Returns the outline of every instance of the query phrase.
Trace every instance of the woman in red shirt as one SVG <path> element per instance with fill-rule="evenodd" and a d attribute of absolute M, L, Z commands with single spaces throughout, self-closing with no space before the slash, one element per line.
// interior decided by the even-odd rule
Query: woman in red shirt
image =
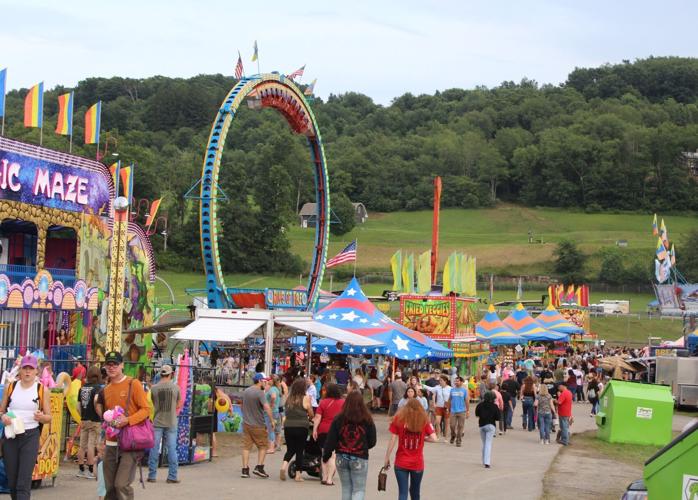
<path fill-rule="evenodd" d="M 344 399 L 342 399 L 341 390 L 337 384 L 329 383 L 326 387 L 326 394 L 317 407 L 313 421 L 313 438 L 322 450 L 324 447 L 325 441 L 333 419 L 342 411 L 344 403 Z M 333 478 L 336 471 L 335 456 L 333 452 L 331 459 L 322 462 L 322 479 L 321 483 L 324 485 L 333 485 Z"/>
<path fill-rule="evenodd" d="M 407 500 L 408 492 L 411 500 L 419 500 L 421 483 L 424 470 L 424 461 L 423 450 L 425 441 L 435 442 L 437 438 L 433 427 L 429 422 L 428 416 L 420 403 L 415 399 L 410 399 L 394 416 L 389 429 L 392 435 L 386 452 L 385 463 L 386 468 L 390 466 L 390 457 L 397 441 L 397 450 L 395 458 L 395 473 L 399 490 L 398 500 Z"/>

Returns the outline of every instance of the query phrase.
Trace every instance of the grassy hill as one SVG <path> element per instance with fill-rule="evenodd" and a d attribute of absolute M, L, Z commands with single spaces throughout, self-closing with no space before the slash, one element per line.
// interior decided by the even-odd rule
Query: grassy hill
<path fill-rule="evenodd" d="M 456 250 L 477 256 L 479 272 L 542 275 L 551 273 L 551 256 L 557 242 L 563 239 L 574 239 L 586 253 L 592 254 L 604 246 L 614 246 L 618 239 L 628 240 L 627 252 L 631 252 L 650 263 L 656 241 L 651 232 L 652 215 L 624 214 L 590 214 L 551 209 L 532 209 L 509 205 L 503 205 L 494 209 L 468 210 L 449 209 L 441 211 L 440 268 L 450 252 Z M 328 256 L 334 255 L 353 239 L 358 238 L 358 272 L 381 271 L 389 273 L 389 258 L 399 247 L 408 252 L 420 253 L 430 248 L 432 216 L 430 210 L 417 212 L 371 213 L 368 221 L 340 238 L 331 238 Z M 650 335 L 673 340 L 682 334 L 680 321 L 649 319 L 642 315 L 653 296 L 639 293 L 608 293 L 592 288 L 590 300 L 594 303 L 602 299 L 630 299 L 631 311 L 639 316 L 592 318 L 592 330 L 611 342 L 626 343 L 644 343 Z M 274 287 L 290 288 L 307 282 L 307 276 L 300 277 L 235 274 L 226 276 L 226 286 L 257 288 Z M 204 288 L 204 274 L 165 272 L 157 273 L 173 287 L 176 303 L 190 303 L 191 298 L 184 292 L 184 288 Z M 698 226 L 698 218 L 688 215 L 664 216 L 671 240 L 680 241 L 685 233 Z M 293 227 L 288 231 L 293 251 L 306 259 L 310 256 L 314 235 L 314 230 Z M 363 284 L 365 293 L 378 296 L 392 285 L 387 281 Z M 158 302 L 170 302 L 169 293 L 159 281 L 155 286 Z M 495 290 L 494 301 L 514 300 L 514 290 Z M 540 299 L 544 292 L 524 288 L 525 300 Z M 334 272 L 333 290 L 342 290 L 349 280 L 337 278 Z M 545 243 L 528 244 L 528 230 Z M 328 273 L 322 287 L 329 290 L 331 280 Z M 481 289 L 480 296 L 485 297 L 488 293 Z M 347 265 L 344 269 L 350 272 L 352 265 Z M 391 314 L 397 316 L 397 308 Z"/>
<path fill-rule="evenodd" d="M 592 290 L 590 299 L 593 303 L 603 299 L 621 299 L 630 300 L 631 310 L 635 315 L 622 317 L 594 317 L 591 321 L 592 331 L 613 344 L 630 344 L 637 345 L 646 343 L 649 336 L 673 340 L 683 334 L 681 321 L 669 319 L 649 319 L 643 313 L 647 303 L 654 298 L 648 294 L 621 293 L 605 293 Z M 246 275 L 231 275 L 226 277 L 226 285 L 232 286 L 258 288 L 275 287 L 292 288 L 300 283 L 306 284 L 306 276 L 302 279 L 276 276 Z M 185 288 L 204 288 L 204 275 L 189 273 L 178 273 L 165 271 L 157 273 L 173 288 L 176 303 L 189 304 L 192 298 L 184 292 Z M 364 291 L 370 295 L 379 295 L 391 285 L 387 283 L 368 283 L 363 285 Z M 169 293 L 159 280 L 156 284 L 156 300 L 160 303 L 170 303 Z M 495 290 L 493 298 L 495 302 L 515 299 L 515 292 L 510 290 Z M 524 300 L 536 300 L 541 298 L 542 292 L 528 290 L 524 292 Z M 341 290 L 346 286 L 348 280 L 333 282 L 334 290 Z M 399 316 L 398 303 L 394 301 L 389 314 L 394 317 Z M 507 312 L 501 311 L 499 316 L 503 318 Z M 482 290 L 480 295 L 484 297 L 488 294 Z M 323 285 L 326 289 L 330 283 L 326 281 Z M 485 303 L 482 307 L 484 313 Z"/>
<path fill-rule="evenodd" d="M 441 266 L 451 251 L 457 250 L 477 257 L 479 270 L 523 274 L 547 274 L 551 272 L 550 260 L 555 244 L 564 238 L 576 241 L 585 252 L 592 253 L 602 247 L 615 245 L 617 240 L 628 240 L 628 248 L 624 251 L 646 253 L 649 262 L 656 241 L 651 232 L 652 215 L 632 214 L 587 214 L 547 208 L 535 209 L 510 205 L 502 205 L 496 208 L 472 210 L 446 209 L 441 212 L 440 237 L 440 254 Z M 389 270 L 389 258 L 399 247 L 408 252 L 421 253 L 431 247 L 432 211 L 371 213 L 367 222 L 339 238 L 331 238 L 329 255 L 339 252 L 350 240 L 358 239 L 358 269 Z M 305 259 L 309 258 L 314 240 L 314 230 L 296 227 L 291 228 L 289 235 L 293 251 Z M 675 241 L 692 228 L 698 227 L 698 219 L 691 215 L 665 216 L 670 238 Z M 543 244 L 528 244 L 528 230 L 533 232 L 534 238 L 543 240 Z"/>

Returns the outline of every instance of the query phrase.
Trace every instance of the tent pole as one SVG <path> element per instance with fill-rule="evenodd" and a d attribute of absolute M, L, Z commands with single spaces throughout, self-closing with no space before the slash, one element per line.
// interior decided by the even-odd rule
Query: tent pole
<path fill-rule="evenodd" d="M 312 352 L 312 335 L 306 331 L 306 376 L 309 376 L 311 372 Z"/>
<path fill-rule="evenodd" d="M 264 367 L 265 373 L 267 377 L 271 376 L 273 349 L 274 320 L 274 319 L 273 312 L 267 322 L 265 334 L 265 354 Z"/>

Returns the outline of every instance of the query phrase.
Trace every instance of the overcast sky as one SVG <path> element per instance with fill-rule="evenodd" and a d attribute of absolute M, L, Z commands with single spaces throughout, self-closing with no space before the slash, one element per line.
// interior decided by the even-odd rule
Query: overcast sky
<path fill-rule="evenodd" d="M 103 1 L 62 0 L 0 0 L 0 69 L 8 67 L 8 88 L 15 89 L 44 81 L 47 89 L 59 84 L 70 86 L 89 76 L 146 77 L 156 75 L 183 77 L 214 73 L 231 75 L 240 49 L 247 74 L 256 73 L 256 64 L 250 61 L 254 40 L 258 40 L 261 70 L 288 73 L 307 63 L 304 83 L 318 77 L 316 92 L 320 97 L 351 91 L 364 93 L 383 105 L 406 92 L 421 94 L 455 87 L 494 86 L 506 80 L 534 79 L 540 83 L 560 84 L 574 67 L 585 67 L 663 55 L 697 56 L 693 24 L 698 14 L 698 1 L 530 0 L 509 1 L 357 0 L 346 1 L 320 0 L 245 2 L 214 0 L 139 0 Z"/>

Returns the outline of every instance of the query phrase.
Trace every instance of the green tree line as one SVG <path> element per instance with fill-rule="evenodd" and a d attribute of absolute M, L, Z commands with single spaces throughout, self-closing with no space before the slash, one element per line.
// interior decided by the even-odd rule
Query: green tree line
<path fill-rule="evenodd" d="M 493 88 L 451 89 L 429 95 L 404 94 L 385 107 L 355 92 L 315 99 L 312 105 L 319 123 L 328 159 L 332 195 L 363 203 L 372 211 L 418 210 L 431 207 L 433 176 L 440 175 L 443 180 L 442 206 L 472 208 L 490 206 L 499 199 L 531 206 L 567 207 L 591 211 L 610 210 L 672 211 L 698 209 L 698 186 L 681 159 L 681 153 L 698 149 L 698 59 L 669 57 L 646 59 L 595 68 L 576 68 L 562 85 L 540 85 L 534 81 L 505 82 Z M 169 217 L 169 252 L 159 256 L 160 266 L 194 268 L 199 265 L 197 204 L 182 197 L 200 176 L 204 149 L 217 108 L 236 80 L 220 74 L 188 78 L 87 78 L 75 87 L 74 153 L 93 158 L 96 146 L 82 145 L 84 111 L 94 102 L 102 100 L 102 141 L 124 161 L 135 160 L 135 197 L 153 199 L 165 195 L 162 209 Z M 292 133 L 278 112 L 242 109 L 234 120 L 223 157 L 220 186 L 229 199 L 218 206 L 225 271 L 299 271 L 303 262 L 291 256 L 284 228 L 296 223 L 295 213 L 304 202 L 314 201 L 313 178 L 305 139 Z M 37 143 L 39 131 L 22 126 L 23 101 L 27 88 L 7 93 L 6 136 Z M 72 89 L 59 86 L 44 93 L 44 145 L 66 151 L 68 139 L 54 135 L 58 95 Z"/>

